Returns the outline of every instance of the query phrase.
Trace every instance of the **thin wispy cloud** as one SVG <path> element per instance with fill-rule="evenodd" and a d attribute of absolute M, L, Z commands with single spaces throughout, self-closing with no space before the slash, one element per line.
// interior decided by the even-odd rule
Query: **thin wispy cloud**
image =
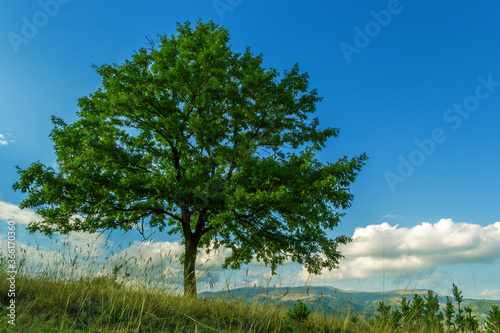
<path fill-rule="evenodd" d="M 19 206 L 6 202 L 0 200 L 0 220 L 4 220 L 8 221 L 10 220 L 14 221 L 18 224 L 26 226 L 31 222 L 36 222 L 42 219 L 36 212 L 30 209 L 20 209 Z M 105 238 L 99 233 L 71 232 L 66 235 L 60 235 L 56 233 L 57 236 L 61 241 L 66 242 L 74 249 L 79 249 L 93 247 L 101 248 L 105 241 Z"/>
<path fill-rule="evenodd" d="M 37 214 L 33 210 L 27 209 L 20 209 L 19 206 L 6 202 L 0 200 L 0 219 L 7 220 L 12 220 L 18 223 L 26 225 L 33 221 L 38 221 L 42 219 Z"/>
<path fill-rule="evenodd" d="M 183 267 L 179 259 L 185 252 L 184 246 L 178 242 L 158 242 L 150 241 L 144 242 L 134 241 L 129 247 L 109 258 L 111 262 L 119 264 L 125 262 L 132 269 L 136 269 L 141 270 L 147 267 L 152 267 L 151 273 L 159 277 L 165 277 L 182 281 Z M 225 258 L 230 255 L 230 249 L 222 247 L 219 250 L 207 252 L 206 250 L 200 249 L 196 262 L 198 282 L 202 283 L 208 279 L 212 282 L 217 282 L 221 279 L 222 271 L 222 265 Z"/>
<path fill-rule="evenodd" d="M 486 289 L 478 295 L 481 297 L 488 298 L 493 296 L 497 296 L 500 295 L 500 291 L 499 289 L 495 289 L 489 290 L 490 289 Z"/>

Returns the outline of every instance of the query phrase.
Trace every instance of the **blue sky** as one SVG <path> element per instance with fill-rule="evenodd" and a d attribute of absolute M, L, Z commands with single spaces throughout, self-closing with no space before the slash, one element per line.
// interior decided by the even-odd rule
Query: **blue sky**
<path fill-rule="evenodd" d="M 341 270 L 316 278 L 306 277 L 300 266 L 289 263 L 283 267 L 284 282 L 295 283 L 327 284 L 346 289 L 379 290 L 412 285 L 448 293 L 452 283 L 458 284 L 466 296 L 500 299 L 498 279 L 500 272 L 500 199 L 498 166 L 500 162 L 498 127 L 500 123 L 500 27 L 498 23 L 499 2 L 463 2 L 418 0 L 354 2 L 255 1 L 243 0 L 197 1 L 93 1 L 44 0 L 19 3 L 7 1 L 0 2 L 0 210 L 0 220 L 18 218 L 22 227 L 32 212 L 19 212 L 16 207 L 25 196 L 12 190 L 11 185 L 18 179 L 14 165 L 25 168 L 38 159 L 49 166 L 56 163 L 52 143 L 48 136 L 52 127 L 50 116 L 56 115 L 71 123 L 76 120 L 77 100 L 100 87 L 100 79 L 90 64 L 121 63 L 146 43 L 144 35 L 175 34 L 176 22 L 212 20 L 230 30 L 233 50 L 241 53 L 248 44 L 255 54 L 263 53 L 265 67 L 276 67 L 281 73 L 298 62 L 301 70 L 310 73 L 310 88 L 316 88 L 324 99 L 318 106 L 316 115 L 322 126 L 340 128 L 340 137 L 330 141 L 319 156 L 321 161 L 334 161 L 343 155 L 354 156 L 366 152 L 370 159 L 352 188 L 355 198 L 341 225 L 332 232 L 356 236 L 355 241 L 345 252 L 350 255 Z M 179 236 L 156 235 L 152 244 L 177 251 Z M 115 244 L 141 240 L 132 233 L 124 235 L 114 232 L 109 239 Z M 237 275 L 212 268 L 221 284 L 229 274 L 237 285 L 244 280 Z M 20 230 L 18 242 L 27 245 L 34 238 L 48 246 L 43 236 L 29 236 Z M 256 279 L 266 278 L 267 270 L 254 264 L 250 270 L 262 272 Z"/>

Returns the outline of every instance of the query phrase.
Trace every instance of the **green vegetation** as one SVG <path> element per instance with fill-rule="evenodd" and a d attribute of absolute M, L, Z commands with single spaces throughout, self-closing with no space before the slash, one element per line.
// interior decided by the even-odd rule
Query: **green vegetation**
<path fill-rule="evenodd" d="M 463 300 L 462 292 L 458 290 L 457 286 L 453 284 L 452 292 L 458 305 L 456 311 L 451 300 L 447 298 L 446 308 L 441 310 L 439 304 L 438 297 L 429 290 L 427 297 L 423 298 L 415 294 L 413 301 L 408 301 L 403 297 L 400 307 L 396 307 L 392 312 L 390 306 L 380 302 L 376 312 L 380 313 L 375 317 L 375 322 L 378 322 L 386 326 L 387 331 L 391 331 L 398 328 L 404 331 L 410 331 L 412 327 L 417 327 L 426 332 L 480 332 L 481 322 L 472 311 L 472 308 L 468 306 L 461 308 L 461 304 Z M 498 307 L 492 306 L 492 311 L 487 319 L 488 324 L 485 329 L 498 327 L 500 322 L 495 316 Z M 498 333 L 494 329 L 490 332 Z"/>
<path fill-rule="evenodd" d="M 493 305 L 485 322 L 485 327 L 487 332 L 490 333 L 499 333 L 500 331 L 500 309 L 497 305 Z"/>
<path fill-rule="evenodd" d="M 177 36 L 161 35 L 122 64 L 94 66 L 102 81 L 102 87 L 88 96 L 79 99 L 76 123 L 69 124 L 53 115 L 54 128 L 50 134 L 57 157 L 57 168 L 36 162 L 26 169 L 17 168 L 20 178 L 12 188 L 29 195 L 20 204 L 20 208 L 33 208 L 43 219 L 29 223 L 30 232 L 41 231 L 48 235 L 57 232 L 64 234 L 73 231 L 130 230 L 137 227 L 142 231 L 156 228 L 181 235 L 185 249 L 181 260 L 184 266 L 184 294 L 193 297 L 197 296 L 195 266 L 198 250 L 202 248 L 213 250 L 223 246 L 232 250 L 222 266 L 236 269 L 256 258 L 271 267 L 273 273 L 286 259 L 302 264 L 310 273 L 319 274 L 322 270 L 337 268 L 341 255 L 337 246 L 350 242 L 351 238 L 340 234 L 333 239 L 326 234 L 337 226 L 353 198 L 350 188 L 367 159 L 365 154 L 353 158 L 341 157 L 335 162 L 322 163 L 315 157 L 329 139 L 337 137 L 340 130 L 333 128 L 319 129 L 319 119 L 311 117 L 321 99 L 315 89 L 309 90 L 309 74 L 300 72 L 297 64 L 281 74 L 275 69 L 264 69 L 262 55 L 254 56 L 248 47 L 244 53 L 234 53 L 229 42 L 229 31 L 211 22 L 204 24 L 200 20 L 194 30 L 189 23 L 178 25 Z"/>
<path fill-rule="evenodd" d="M 314 314 L 309 315 L 309 311 L 304 305 L 288 313 L 284 307 L 248 303 L 243 300 L 195 299 L 161 291 L 141 291 L 127 288 L 112 278 L 81 279 L 73 282 L 58 281 L 49 275 L 44 277 L 32 278 L 20 275 L 16 282 L 17 286 L 16 305 L 17 303 L 16 332 L 66 332 L 70 333 L 97 332 L 357 332 L 362 331 L 359 325 L 335 318 L 328 318 Z M 8 300 L 4 291 L 8 288 L 4 269 L 0 274 L 0 282 L 2 313 L 0 321 L 0 331 L 4 332 L 13 327 L 7 323 L 6 308 Z"/>
<path fill-rule="evenodd" d="M 311 312 L 303 302 L 302 300 L 297 301 L 298 305 L 294 308 L 289 310 L 287 314 L 293 320 L 299 323 L 300 324 L 307 320 L 307 319 L 311 313 Z"/>

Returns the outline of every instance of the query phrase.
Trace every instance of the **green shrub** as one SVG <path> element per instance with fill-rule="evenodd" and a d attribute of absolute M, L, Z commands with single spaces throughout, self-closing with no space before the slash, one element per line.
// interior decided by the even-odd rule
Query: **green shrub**
<path fill-rule="evenodd" d="M 489 333 L 500 333 L 500 309 L 497 305 L 493 305 L 486 319 L 485 324 L 486 331 Z"/>
<path fill-rule="evenodd" d="M 311 312 L 303 302 L 304 301 L 300 300 L 299 299 L 298 304 L 295 308 L 289 310 L 287 314 L 289 318 L 299 323 L 299 324 L 304 322 L 308 317 L 311 313 Z"/>

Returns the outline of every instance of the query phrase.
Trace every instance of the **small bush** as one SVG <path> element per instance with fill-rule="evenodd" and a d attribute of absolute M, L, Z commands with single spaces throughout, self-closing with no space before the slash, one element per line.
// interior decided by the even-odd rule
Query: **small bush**
<path fill-rule="evenodd" d="M 295 308 L 289 310 L 287 314 L 288 314 L 289 318 L 299 323 L 300 324 L 304 322 L 308 317 L 311 313 L 311 312 L 303 302 L 304 301 L 300 300 L 299 299 L 298 304 Z"/>
<path fill-rule="evenodd" d="M 493 305 L 491 309 L 485 322 L 485 327 L 487 332 L 490 333 L 500 333 L 500 309 L 497 305 Z"/>

